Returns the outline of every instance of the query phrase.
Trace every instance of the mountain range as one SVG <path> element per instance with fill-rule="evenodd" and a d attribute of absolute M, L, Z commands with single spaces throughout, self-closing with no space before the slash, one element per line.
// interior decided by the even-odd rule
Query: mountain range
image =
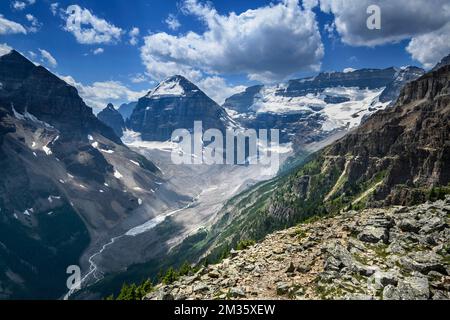
<path fill-rule="evenodd" d="M 155 278 L 158 270 L 184 262 L 216 261 L 243 240 L 260 240 L 270 233 L 312 217 L 318 217 L 350 210 L 397 205 L 413 205 L 435 199 L 437 194 L 445 193 L 450 180 L 449 169 L 449 82 L 450 68 L 445 60 L 430 72 L 414 67 L 357 70 L 346 72 L 322 73 L 318 76 L 270 86 L 255 86 L 229 98 L 220 106 L 189 80 L 179 74 L 164 80 L 136 103 L 124 104 L 117 111 L 111 103 L 96 117 L 74 88 L 41 66 L 37 66 L 13 49 L 0 57 L 0 258 L 0 298 L 58 298 L 66 294 L 66 268 L 70 265 L 82 265 L 86 284 L 97 283 L 83 292 L 80 297 L 97 297 L 106 290 L 116 291 L 123 281 L 140 281 L 144 275 Z M 202 120 L 204 130 L 215 128 L 223 132 L 230 128 L 281 129 L 281 143 L 289 145 L 292 165 L 273 179 L 262 182 L 256 179 L 260 173 L 238 167 L 201 169 L 175 168 L 167 164 L 167 152 L 174 148 L 170 141 L 173 130 L 183 128 L 192 130 L 194 122 Z M 225 192 L 221 203 L 204 210 L 201 194 L 215 191 L 214 184 L 226 183 L 226 176 L 243 180 Z M 188 218 L 194 225 L 175 223 L 171 216 L 190 209 L 195 214 Z M 111 264 L 111 274 L 103 274 L 99 264 Z M 199 189 L 199 196 L 191 196 Z"/>
<path fill-rule="evenodd" d="M 259 240 L 272 231 L 286 227 L 313 217 L 327 216 L 344 211 L 375 207 L 386 207 L 396 205 L 415 205 L 449 192 L 450 172 L 448 165 L 450 158 L 450 103 L 449 96 L 450 65 L 446 65 L 405 85 L 393 107 L 378 112 L 369 117 L 362 125 L 339 140 L 311 156 L 303 164 L 286 174 L 247 190 L 227 203 L 218 216 L 216 224 L 208 235 L 208 256 L 216 258 L 241 240 L 250 239 Z"/>
<path fill-rule="evenodd" d="M 368 116 L 362 124 L 340 139 L 305 159 L 301 163 L 273 179 L 251 187 L 230 199 L 216 215 L 210 227 L 193 235 L 171 251 L 160 266 L 181 266 L 184 258 L 200 266 L 216 262 L 221 264 L 201 268 L 184 276 L 172 273 L 172 280 L 167 280 L 146 296 L 146 299 L 204 299 L 221 298 L 244 299 L 251 297 L 267 298 L 386 299 L 448 299 L 448 286 L 444 285 L 450 271 L 448 263 L 449 252 L 444 243 L 449 242 L 448 227 L 448 195 L 450 191 L 449 151 L 450 131 L 450 65 L 444 64 L 404 85 L 392 106 Z M 129 270 L 130 279 L 139 279 L 139 272 Z M 304 223 L 286 231 L 274 232 L 298 224 Z M 286 267 L 282 271 L 274 266 L 280 264 Z"/>
<path fill-rule="evenodd" d="M 267 128 L 280 129 L 280 143 L 293 143 L 296 152 L 308 145 L 322 141 L 329 137 L 339 136 L 358 125 L 371 114 L 386 107 L 397 98 L 403 85 L 423 75 L 425 70 L 415 67 L 402 67 L 404 68 L 366 69 L 341 72 L 322 73 L 315 77 L 293 80 L 286 83 L 270 86 L 259 85 L 247 88 L 244 92 L 229 97 L 221 107 L 190 81 L 182 76 L 173 76 L 163 81 L 136 104 L 130 115 L 130 110 L 134 103 L 123 105 L 119 110 L 127 107 L 126 126 L 131 130 L 141 133 L 141 138 L 150 141 L 168 141 L 175 129 L 184 128 L 192 130 L 194 121 L 203 120 L 204 129 L 215 128 L 223 131 L 227 128 L 239 127 L 258 130 Z M 117 128 L 120 120 L 116 114 L 113 120 L 102 119 L 112 128 Z"/>

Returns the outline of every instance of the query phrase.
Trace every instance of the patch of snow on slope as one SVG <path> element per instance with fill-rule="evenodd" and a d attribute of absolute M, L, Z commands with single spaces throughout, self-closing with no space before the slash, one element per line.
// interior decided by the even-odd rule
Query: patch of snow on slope
<path fill-rule="evenodd" d="M 254 102 L 250 109 L 257 113 L 276 113 L 278 114 L 303 112 L 318 113 L 324 115 L 326 119 L 322 128 L 325 131 L 331 131 L 337 129 L 345 128 L 350 129 L 359 125 L 364 117 L 376 111 L 386 108 L 389 103 L 379 103 L 379 97 L 385 88 L 371 89 L 362 89 L 355 87 L 340 87 L 326 88 L 320 93 L 316 94 L 312 93 L 302 96 L 290 97 L 277 94 L 285 88 L 282 84 L 277 86 L 266 87 L 255 97 Z M 329 103 L 325 102 L 327 97 L 341 98 L 345 98 L 350 101 L 339 103 Z"/>
<path fill-rule="evenodd" d="M 112 154 L 115 152 L 113 150 L 99 149 L 98 150 L 100 151 L 108 154 Z"/>
<path fill-rule="evenodd" d="M 48 202 L 51 203 L 53 203 L 54 200 L 59 200 L 62 198 L 59 196 L 54 196 L 50 195 L 48 198 Z"/>
<path fill-rule="evenodd" d="M 46 154 L 47 155 L 49 156 L 53 154 L 52 150 L 47 146 L 43 146 L 42 148 L 43 150 Z"/>
<path fill-rule="evenodd" d="M 90 145 L 94 148 L 100 151 L 101 152 L 109 154 L 113 154 L 114 152 L 114 150 L 108 150 L 100 148 L 99 143 L 96 141 L 95 141 Z M 88 139 L 91 141 L 93 141 L 93 137 L 92 139 Z"/>
<path fill-rule="evenodd" d="M 23 213 L 24 215 L 31 216 L 32 213 L 34 213 L 34 209 L 32 208 L 28 209 L 26 209 Z"/>
<path fill-rule="evenodd" d="M 173 149 L 177 149 L 179 147 L 176 143 L 168 141 L 164 142 L 154 141 L 143 141 L 141 138 L 141 134 L 137 132 L 130 130 L 125 130 L 122 139 L 123 143 L 130 147 L 152 149 L 156 149 L 167 152 L 172 152 Z"/>
<path fill-rule="evenodd" d="M 345 73 L 351 73 L 357 70 L 353 68 L 346 68 L 342 71 Z"/>
<path fill-rule="evenodd" d="M 137 166 L 139 166 L 141 165 L 137 162 L 133 160 L 131 160 L 129 161 Z"/>
<path fill-rule="evenodd" d="M 123 177 L 123 176 L 119 171 L 115 170 L 114 173 L 114 177 L 118 179 L 124 178 Z"/>

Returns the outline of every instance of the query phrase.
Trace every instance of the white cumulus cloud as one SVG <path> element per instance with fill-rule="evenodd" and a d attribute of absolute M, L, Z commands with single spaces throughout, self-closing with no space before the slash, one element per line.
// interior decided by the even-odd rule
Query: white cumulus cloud
<path fill-rule="evenodd" d="M 158 80 L 174 74 L 182 74 L 193 80 L 203 79 L 205 73 L 211 75 L 220 74 L 247 74 L 249 79 L 265 81 L 269 81 L 282 79 L 296 72 L 319 69 L 324 54 L 324 50 L 314 12 L 306 8 L 302 8 L 297 0 L 284 0 L 280 2 L 238 14 L 232 12 L 226 15 L 221 15 L 209 4 L 201 4 L 194 0 L 185 0 L 183 4 L 183 13 L 194 16 L 204 23 L 205 30 L 202 34 L 191 31 L 183 35 L 175 36 L 162 32 L 151 34 L 145 37 L 145 43 L 141 49 L 141 56 L 149 75 Z"/>
<path fill-rule="evenodd" d="M 169 29 L 174 31 L 179 29 L 181 25 L 179 21 L 175 15 L 173 14 L 168 14 L 170 15 L 166 18 L 165 22 L 167 25 Z"/>
<path fill-rule="evenodd" d="M 20 24 L 16 22 L 6 19 L 1 13 L 0 15 L 0 35 L 12 34 L 16 34 L 20 33 L 27 34 L 27 32 L 25 28 Z"/>
<path fill-rule="evenodd" d="M 450 2 L 446 0 L 398 0 L 394 1 L 388 0 L 306 0 L 311 7 L 319 5 L 321 10 L 334 15 L 332 26 L 340 36 L 343 43 L 354 46 L 366 46 L 371 47 L 398 42 L 404 40 L 410 40 L 406 50 L 411 54 L 412 58 L 422 63 L 424 67 L 429 68 L 433 66 L 443 57 L 450 53 Z M 370 30 L 367 26 L 367 20 L 370 15 L 367 11 L 368 7 L 374 4 L 379 6 L 381 14 L 381 30 Z M 326 31 L 334 31 L 329 27 Z"/>
<path fill-rule="evenodd" d="M 27 14 L 26 17 L 26 18 L 31 24 L 31 26 L 27 28 L 29 32 L 34 33 L 38 31 L 42 26 L 42 25 L 36 17 L 31 14 Z"/>
<path fill-rule="evenodd" d="M 320 6 L 321 10 L 334 15 L 334 26 L 342 38 L 343 42 L 350 45 L 361 46 L 373 46 L 396 42 L 417 36 L 440 29 L 450 20 L 450 2 L 447 0 L 398 0 L 394 1 L 390 0 L 320 0 Z M 380 7 L 381 15 L 381 30 L 370 30 L 367 26 L 367 20 L 370 16 L 367 12 L 368 7 L 374 4 Z"/>
<path fill-rule="evenodd" d="M 230 86 L 222 77 L 216 76 L 207 77 L 202 79 L 196 83 L 201 90 L 203 91 L 211 98 L 220 105 L 224 103 L 227 98 L 237 93 L 242 92 L 247 88 L 244 86 Z"/>
<path fill-rule="evenodd" d="M 411 54 L 414 59 L 422 63 L 425 68 L 431 68 L 435 66 L 442 58 L 450 54 L 450 22 L 440 29 L 433 32 L 418 36 L 412 39 L 407 47 L 407 51 Z"/>
<path fill-rule="evenodd" d="M 57 2 L 53 3 L 50 4 L 50 9 L 53 15 L 56 16 L 58 14 L 58 10 L 60 6 L 61 5 Z"/>
<path fill-rule="evenodd" d="M 0 43 L 0 56 L 2 56 L 9 53 L 12 49 L 12 48 L 5 43 Z"/>
<path fill-rule="evenodd" d="M 120 41 L 123 31 L 122 29 L 114 25 L 103 19 L 97 17 L 89 10 L 76 5 L 71 5 L 66 10 L 63 16 L 66 20 L 65 30 L 73 34 L 78 42 L 81 44 L 105 44 L 116 43 Z"/>
<path fill-rule="evenodd" d="M 138 44 L 139 40 L 138 38 L 140 33 L 140 29 L 136 27 L 135 27 L 130 30 L 129 35 L 130 38 L 129 43 L 134 46 Z"/>
<path fill-rule="evenodd" d="M 80 82 L 77 82 L 72 76 L 60 76 L 60 78 L 76 88 L 86 104 L 93 108 L 96 113 L 102 110 L 110 102 L 118 105 L 124 102 L 136 101 L 147 93 L 147 91 L 134 91 L 119 81 L 103 81 L 95 82 L 90 85 L 86 85 Z"/>
<path fill-rule="evenodd" d="M 45 64 L 53 68 L 57 67 L 58 64 L 56 60 L 52 55 L 51 53 L 46 50 L 42 49 L 38 49 L 41 55 L 41 61 Z"/>
<path fill-rule="evenodd" d="M 130 81 L 133 83 L 137 83 L 135 84 L 140 83 L 147 82 L 149 81 L 147 77 L 143 74 L 136 74 L 132 76 L 131 75 Z"/>
<path fill-rule="evenodd" d="M 35 4 L 36 0 L 27 0 L 23 1 L 14 1 L 11 3 L 11 7 L 16 10 L 19 11 L 24 10 L 27 6 Z"/>
<path fill-rule="evenodd" d="M 104 53 L 104 49 L 102 48 L 97 48 L 95 49 L 91 52 L 95 55 L 99 55 Z"/>

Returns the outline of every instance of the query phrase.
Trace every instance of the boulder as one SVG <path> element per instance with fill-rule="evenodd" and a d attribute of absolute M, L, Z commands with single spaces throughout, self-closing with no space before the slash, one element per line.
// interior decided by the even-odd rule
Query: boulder
<path fill-rule="evenodd" d="M 194 284 L 193 291 L 195 293 L 197 293 L 209 291 L 209 287 L 204 283 L 200 283 L 202 282 L 199 283 L 195 285 Z"/>
<path fill-rule="evenodd" d="M 422 277 L 407 277 L 406 279 L 400 280 L 397 287 L 390 285 L 386 286 L 383 291 L 383 300 L 426 300 L 430 298 L 429 282 L 426 278 Z"/>
<path fill-rule="evenodd" d="M 277 284 L 276 291 L 279 296 L 287 294 L 289 291 L 290 287 L 287 283 L 281 282 Z"/>
<path fill-rule="evenodd" d="M 369 226 L 367 226 L 363 228 L 363 229 L 358 235 L 358 239 L 364 242 L 373 243 L 377 243 L 381 241 L 387 242 L 388 238 L 387 233 L 385 228 L 381 227 Z"/>
<path fill-rule="evenodd" d="M 234 298 L 245 298 L 246 296 L 245 291 L 240 288 L 239 288 L 233 287 L 235 288 L 231 288 L 229 292 L 229 295 Z"/>

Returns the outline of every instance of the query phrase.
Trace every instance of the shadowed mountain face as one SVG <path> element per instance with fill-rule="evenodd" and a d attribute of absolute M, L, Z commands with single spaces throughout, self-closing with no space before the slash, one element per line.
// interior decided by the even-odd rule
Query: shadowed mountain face
<path fill-rule="evenodd" d="M 122 137 L 123 133 L 123 131 L 125 128 L 125 122 L 122 116 L 119 112 L 120 111 L 116 110 L 112 104 L 108 104 L 106 108 L 101 111 L 97 116 L 97 118 L 105 124 L 112 128 L 117 136 Z"/>
<path fill-rule="evenodd" d="M 132 114 L 134 110 L 137 105 L 137 102 L 132 102 L 128 103 L 125 103 L 120 106 L 118 110 L 119 112 L 122 116 L 124 120 L 128 120 Z"/>
<path fill-rule="evenodd" d="M 260 93 L 264 86 L 262 85 L 258 85 L 249 87 L 243 92 L 234 95 L 226 99 L 223 105 L 224 107 L 237 112 L 241 113 L 245 113 L 249 111 L 249 107 L 253 105 L 254 101 L 256 95 Z"/>
<path fill-rule="evenodd" d="M 120 144 L 120 139 L 114 134 L 110 128 L 98 121 L 92 113 L 92 109 L 88 107 L 79 96 L 77 90 L 60 79 L 41 66 L 36 66 L 19 53 L 13 50 L 8 54 L 0 57 L 1 68 L 0 69 L 0 81 L 2 84 L 0 91 L 0 104 L 10 112 L 13 112 L 13 108 L 19 113 L 23 114 L 27 112 L 33 115 L 39 119 L 55 127 L 62 133 L 77 139 L 86 138 L 87 132 L 94 130 L 99 132 L 104 136 L 113 141 Z"/>
<path fill-rule="evenodd" d="M 109 232 L 129 218 L 134 217 L 141 207 L 146 207 L 148 212 L 160 202 L 151 192 L 159 186 L 160 180 L 157 169 L 151 162 L 124 146 L 113 130 L 98 120 L 78 95 L 77 90 L 58 78 L 42 67 L 36 66 L 17 52 L 13 51 L 0 57 L 0 286 L 0 298 L 57 298 L 66 292 L 66 270 L 69 265 L 78 265 L 82 253 L 90 244 L 94 244 L 102 237 L 109 237 Z"/>
<path fill-rule="evenodd" d="M 192 130 L 194 126 L 194 121 L 202 121 L 204 131 L 212 128 L 221 130 L 223 132 L 232 122 L 225 110 L 211 99 L 196 86 L 184 77 L 180 76 L 174 76 L 160 83 L 155 89 L 151 91 L 144 97 L 140 99 L 131 116 L 126 125 L 134 131 L 141 133 L 144 140 L 157 141 L 165 141 L 170 140 L 173 131 L 177 129 L 183 129 Z"/>

